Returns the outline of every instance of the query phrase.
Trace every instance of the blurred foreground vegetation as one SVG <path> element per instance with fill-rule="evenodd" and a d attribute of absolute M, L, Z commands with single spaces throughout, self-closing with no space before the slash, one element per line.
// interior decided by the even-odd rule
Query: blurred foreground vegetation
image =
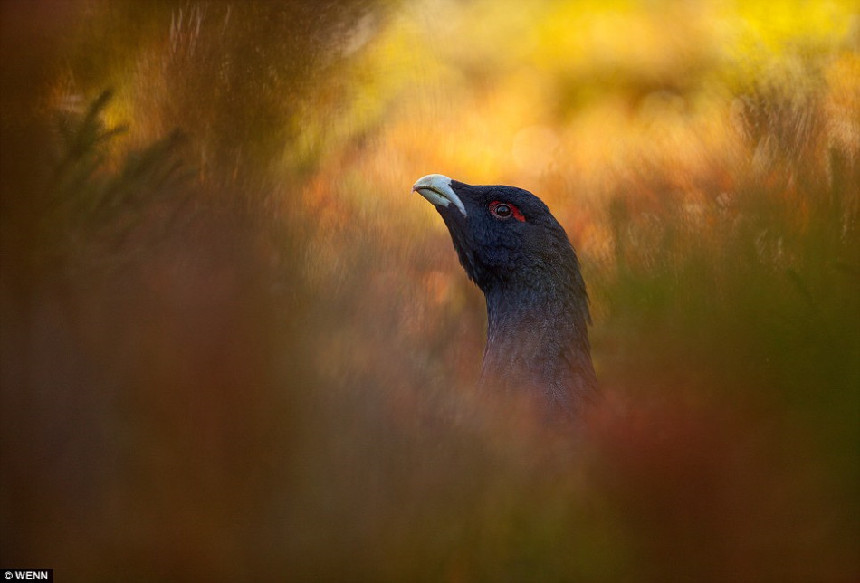
<path fill-rule="evenodd" d="M 52 567 L 64 580 L 851 581 L 860 577 L 860 166 L 860 64 L 857 17 L 848 3 L 533 2 L 194 2 L 3 2 L 2 17 L 0 376 L 0 555 L 4 566 Z M 543 197 L 568 231 L 580 254 L 593 305 L 592 345 L 605 398 L 576 436 L 553 434 L 513 415 L 502 418 L 472 393 L 483 347 L 484 301 L 462 273 L 440 220 L 430 206 L 408 193 L 415 178 L 434 171 L 476 183 L 516 183 Z"/>

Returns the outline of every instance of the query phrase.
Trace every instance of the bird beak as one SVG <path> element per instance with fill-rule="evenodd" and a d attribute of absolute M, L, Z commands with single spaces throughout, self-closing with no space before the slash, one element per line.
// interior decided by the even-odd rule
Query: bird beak
<path fill-rule="evenodd" d="M 446 207 L 453 203 L 465 218 L 467 214 L 462 201 L 453 190 L 451 186 L 451 179 L 439 174 L 431 174 L 418 179 L 411 190 L 421 195 L 433 205 Z"/>

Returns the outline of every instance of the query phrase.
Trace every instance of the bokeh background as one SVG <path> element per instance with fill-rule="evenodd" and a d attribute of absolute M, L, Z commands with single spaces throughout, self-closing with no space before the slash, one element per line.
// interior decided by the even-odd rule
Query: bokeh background
<path fill-rule="evenodd" d="M 52 568 L 63 581 L 856 581 L 860 576 L 860 59 L 858 7 L 851 1 L 387 0 L 372 1 L 4 0 L 0 4 L 0 161 L 2 185 L 0 328 L 0 560 L 2 566 Z M 560 435 L 487 407 L 471 390 L 479 372 L 485 322 L 483 298 L 462 272 L 438 214 L 410 189 L 416 177 L 437 172 L 471 183 L 509 183 L 532 190 L 549 204 L 578 249 L 591 298 L 593 354 L 604 397 L 576 435 Z"/>

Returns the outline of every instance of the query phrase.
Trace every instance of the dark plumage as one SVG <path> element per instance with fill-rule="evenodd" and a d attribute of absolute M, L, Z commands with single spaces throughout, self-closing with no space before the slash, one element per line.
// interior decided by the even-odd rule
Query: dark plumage
<path fill-rule="evenodd" d="M 596 390 L 596 378 L 590 355 L 587 326 L 590 321 L 586 289 L 575 253 L 564 230 L 541 200 L 526 190 L 509 186 L 473 186 L 436 174 L 420 178 L 412 188 L 432 203 L 443 218 L 465 271 L 484 293 L 488 311 L 488 334 L 483 363 L 481 386 L 505 391 L 528 391 L 541 396 L 547 412 L 552 415 L 574 416 Z"/>

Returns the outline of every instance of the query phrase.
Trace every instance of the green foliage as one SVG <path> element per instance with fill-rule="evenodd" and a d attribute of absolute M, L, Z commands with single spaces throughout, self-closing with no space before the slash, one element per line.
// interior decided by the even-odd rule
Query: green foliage
<path fill-rule="evenodd" d="M 858 219 L 859 152 L 841 147 L 827 132 L 829 125 L 819 84 L 814 93 L 804 91 L 799 83 L 781 85 L 763 84 L 736 102 L 741 109 L 742 150 L 735 167 L 712 167 L 696 179 L 692 191 L 704 194 L 691 200 L 666 195 L 669 169 L 649 166 L 608 203 L 615 246 L 615 272 L 597 274 L 591 291 L 609 303 L 609 317 L 597 330 L 597 344 L 603 382 L 647 402 L 691 402 L 716 413 L 729 408 L 738 418 L 752 414 L 751 427 L 734 428 L 737 440 L 768 438 L 775 441 L 767 464 L 779 459 L 778 450 L 791 451 L 787 481 L 816 480 L 842 508 L 832 527 L 847 547 L 858 541 L 856 492 L 860 490 L 860 464 L 858 460 L 860 393 L 860 234 Z M 769 470 L 744 474 L 750 481 L 766 476 Z M 662 193 L 656 202 L 648 197 L 653 191 Z M 726 174 L 731 182 L 711 179 Z M 600 346 L 613 347 L 601 355 Z M 768 536 L 762 526 L 758 536 Z"/>
<path fill-rule="evenodd" d="M 76 269 L 101 257 L 113 263 L 126 261 L 129 250 L 120 243 L 146 223 L 159 222 L 162 226 L 150 224 L 146 227 L 157 231 L 171 221 L 171 212 L 165 210 L 162 217 L 153 219 L 153 209 L 164 202 L 175 211 L 182 206 L 183 189 L 191 175 L 181 159 L 180 152 L 186 140 L 179 130 L 147 146 L 117 155 L 116 138 L 127 132 L 127 126 L 107 127 L 104 121 L 105 110 L 109 107 L 112 93 L 105 90 L 83 113 L 65 112 L 57 117 L 57 160 L 40 199 L 46 206 L 40 210 L 35 237 L 36 262 L 51 265 L 58 260 L 66 268 Z"/>

